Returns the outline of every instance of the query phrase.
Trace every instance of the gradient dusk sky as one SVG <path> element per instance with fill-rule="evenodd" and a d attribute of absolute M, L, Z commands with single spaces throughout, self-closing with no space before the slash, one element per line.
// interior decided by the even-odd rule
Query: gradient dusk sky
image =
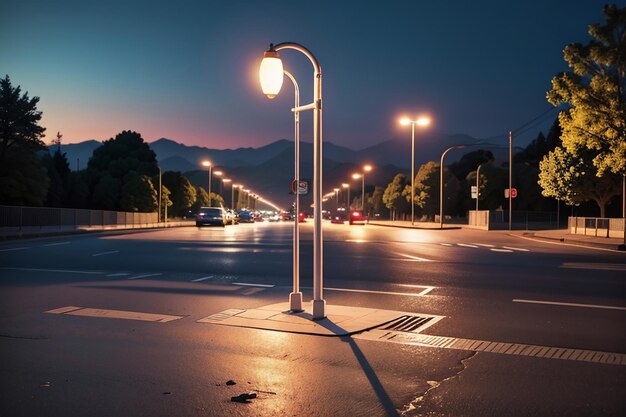
<path fill-rule="evenodd" d="M 324 140 L 357 150 L 390 139 L 411 134 L 396 123 L 400 115 L 431 114 L 435 133 L 465 133 L 481 139 L 501 135 L 520 126 L 551 108 L 545 98 L 553 74 L 567 69 L 561 52 L 568 42 L 588 43 L 587 25 L 605 22 L 601 10 L 606 0 L 444 1 L 212 1 L 53 1 L 3 0 L 0 6 L 0 75 L 9 74 L 13 84 L 39 97 L 48 144 L 60 130 L 66 144 L 90 139 L 105 140 L 126 129 L 139 131 L 147 142 L 164 137 L 186 144 L 221 149 L 265 145 L 281 138 L 292 139 L 293 87 L 286 81 L 280 94 L 273 102 L 263 97 L 258 84 L 258 64 L 270 42 L 298 42 L 310 49 L 320 62 L 323 74 Z M 312 67 L 305 56 L 295 51 L 281 51 L 285 66 L 299 81 L 303 104 L 312 101 Z M 312 141 L 312 113 L 302 115 L 302 140 Z M 552 119 L 522 139 L 528 141 L 550 125 Z M 624 0 L 615 2 L 623 8 Z"/>

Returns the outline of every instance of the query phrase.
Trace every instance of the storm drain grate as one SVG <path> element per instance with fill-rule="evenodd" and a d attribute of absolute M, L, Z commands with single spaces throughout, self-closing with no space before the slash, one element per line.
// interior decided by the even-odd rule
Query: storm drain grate
<path fill-rule="evenodd" d="M 404 315 L 391 322 L 383 325 L 387 327 L 381 327 L 382 330 L 386 330 L 408 332 L 413 332 L 420 328 L 433 319 L 433 316 L 420 316 Z"/>

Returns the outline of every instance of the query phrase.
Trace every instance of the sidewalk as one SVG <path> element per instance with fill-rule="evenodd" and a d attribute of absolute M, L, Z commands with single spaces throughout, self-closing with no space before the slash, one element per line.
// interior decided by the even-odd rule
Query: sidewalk
<path fill-rule="evenodd" d="M 577 244 L 583 246 L 601 247 L 601 248 L 625 251 L 626 249 L 623 239 L 615 238 L 608 238 L 571 234 L 565 229 L 541 230 L 514 230 L 513 231 L 503 230 L 484 231 L 487 233 L 492 232 L 500 233 L 504 232 L 542 239 L 567 243 Z M 370 225 L 388 227 L 415 229 L 436 230 L 451 230 L 466 228 L 473 230 L 481 230 L 462 224 L 444 224 L 442 229 L 439 223 L 429 222 L 416 222 L 412 226 L 410 221 L 392 221 L 378 220 L 367 223 Z"/>

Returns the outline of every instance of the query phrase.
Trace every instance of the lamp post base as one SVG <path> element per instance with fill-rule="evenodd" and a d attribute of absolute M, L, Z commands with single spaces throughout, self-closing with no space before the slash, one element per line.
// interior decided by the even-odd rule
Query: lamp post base
<path fill-rule="evenodd" d="M 302 293 L 300 292 L 292 292 L 289 296 L 290 311 L 294 313 L 297 313 L 305 311 L 304 310 L 302 306 Z"/>
<path fill-rule="evenodd" d="M 314 300 L 312 301 L 313 311 L 313 320 L 320 320 L 326 318 L 325 310 L 326 304 L 325 300 L 321 299 L 323 300 Z"/>

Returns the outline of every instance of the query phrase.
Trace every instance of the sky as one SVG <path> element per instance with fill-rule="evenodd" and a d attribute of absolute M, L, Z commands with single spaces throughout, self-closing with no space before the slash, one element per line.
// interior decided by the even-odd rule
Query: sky
<path fill-rule="evenodd" d="M 219 149 L 262 146 L 279 139 L 293 139 L 293 89 L 287 78 L 278 97 L 270 101 L 262 94 L 258 80 L 258 65 L 269 43 L 298 42 L 310 50 L 321 64 L 323 79 L 323 140 L 358 150 L 393 138 L 410 137 L 410 129 L 397 124 L 400 116 L 429 115 L 433 122 L 429 133 L 467 134 L 477 138 L 493 138 L 518 128 L 552 108 L 545 98 L 553 75 L 568 69 L 561 51 L 570 42 L 588 43 L 587 25 L 604 22 L 602 11 L 605 0 L 391 1 L 213 1 L 55 1 L 3 0 L 0 5 L 0 76 L 9 75 L 14 86 L 19 85 L 32 96 L 39 96 L 47 144 L 61 131 L 64 145 L 91 139 L 105 140 L 124 130 L 137 130 L 148 143 L 165 137 L 181 143 Z M 305 55 L 291 50 L 281 52 L 284 65 L 299 81 L 302 105 L 313 101 L 313 68 Z M 519 134 L 522 141 L 533 140 L 540 130 L 546 133 L 557 112 L 548 112 L 546 122 Z M 312 115 L 310 111 L 301 115 L 301 140 L 312 141 Z M 623 8 L 624 0 L 614 2 Z"/>

